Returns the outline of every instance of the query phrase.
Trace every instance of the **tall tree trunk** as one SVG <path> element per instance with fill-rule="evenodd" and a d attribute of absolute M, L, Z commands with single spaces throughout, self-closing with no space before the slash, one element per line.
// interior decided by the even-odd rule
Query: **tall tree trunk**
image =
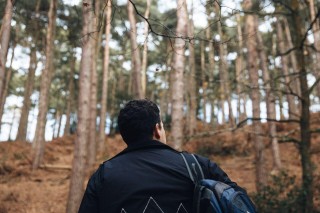
<path fill-rule="evenodd" d="M 320 22 L 318 17 L 316 17 L 316 7 L 319 11 L 319 8 L 315 6 L 314 0 L 309 0 L 308 3 L 309 3 L 310 17 L 311 18 L 310 22 L 314 21 L 315 19 L 315 23 L 312 25 L 312 29 L 314 40 L 314 45 L 316 49 L 315 55 L 316 57 L 313 74 L 318 80 L 320 77 L 320 63 L 318 63 L 320 60 Z M 318 96 L 320 99 L 320 84 L 318 83 L 316 87 Z"/>
<path fill-rule="evenodd" d="M 201 78 L 202 86 L 201 84 L 202 94 L 202 107 L 203 119 L 203 123 L 206 124 L 207 116 L 206 103 L 207 105 L 207 89 L 208 83 L 206 77 L 205 55 L 205 51 L 204 42 L 202 41 L 200 41 L 201 67 Z M 210 43 L 209 45 L 209 50 L 210 50 Z M 209 51 L 209 57 L 210 55 L 210 53 L 211 51 Z M 210 61 L 210 57 L 209 58 L 209 63 Z"/>
<path fill-rule="evenodd" d="M 35 145 L 35 150 L 33 162 L 33 169 L 37 169 L 39 166 L 43 158 L 45 142 L 44 138 L 45 134 L 46 117 L 48 108 L 49 98 L 49 92 L 51 83 L 51 79 L 53 74 L 53 64 L 54 44 L 53 46 L 56 24 L 57 0 L 50 0 L 50 6 L 48 14 L 48 20 L 49 20 L 47 33 L 46 38 L 46 56 L 45 67 L 41 75 L 41 80 L 39 102 L 39 112 L 37 120 L 36 132 L 34 141 Z"/>
<path fill-rule="evenodd" d="M 146 95 L 147 76 L 146 74 L 147 62 L 148 44 L 148 34 L 149 26 L 147 21 L 144 21 L 144 33 L 145 39 L 143 51 L 142 58 L 141 76 L 142 90 L 142 94 L 144 98 Z M 151 0 L 147 0 L 147 7 L 145 12 L 144 17 L 148 19 L 149 17 L 150 10 Z"/>
<path fill-rule="evenodd" d="M 308 86 L 306 65 L 304 55 L 304 45 L 300 43 L 303 41 L 305 30 L 302 20 L 302 16 L 303 17 L 299 11 L 299 0 L 291 0 L 291 7 L 294 11 L 291 22 L 296 24 L 289 25 L 292 27 L 292 31 L 295 32 L 294 45 L 300 49 L 295 50 L 296 55 L 299 74 L 301 97 L 300 133 L 301 140 L 299 145 L 299 149 L 301 157 L 302 173 L 302 185 L 303 189 L 302 200 L 302 208 L 305 213 L 309 212 L 313 212 L 313 191 L 314 193 L 313 168 L 310 152 L 311 141 L 310 124 L 310 113 L 309 109 L 310 105 L 310 94 Z"/>
<path fill-rule="evenodd" d="M 172 68 L 172 91 L 176 91 L 172 96 L 172 114 L 171 131 L 175 133 L 172 136 L 172 141 L 174 144 L 174 148 L 181 149 L 183 138 L 183 90 L 184 92 L 183 78 L 185 63 L 185 53 L 184 55 L 185 47 L 185 41 L 180 38 L 175 38 L 174 49 Z M 176 32 L 177 36 L 186 36 L 188 32 L 187 29 L 188 22 L 186 2 L 185 0 L 177 0 L 177 8 L 181 8 L 177 12 L 177 23 Z"/>
<path fill-rule="evenodd" d="M 93 19 L 93 33 L 92 35 L 94 38 L 90 40 L 91 44 L 92 51 L 90 52 L 92 53 L 91 58 L 91 85 L 90 92 L 91 90 L 90 99 L 90 110 L 89 129 L 88 152 L 87 160 L 87 164 L 88 168 L 92 168 L 92 167 L 96 160 L 97 143 L 96 139 L 97 133 L 97 66 L 98 52 L 100 45 L 100 43 L 98 43 L 99 37 L 99 30 L 102 30 L 99 25 L 100 19 L 99 13 L 100 9 L 100 0 L 95 0 L 95 5 L 94 3 L 95 11 L 95 15 Z"/>
<path fill-rule="evenodd" d="M 235 70 L 236 68 L 236 90 L 238 98 L 237 101 L 237 112 L 238 120 L 241 121 L 245 119 L 246 118 L 245 101 L 245 95 L 244 93 L 242 83 L 243 85 L 244 76 L 243 78 L 244 72 L 243 68 L 244 70 L 243 59 L 244 61 L 243 54 L 243 50 L 242 52 L 243 46 L 243 39 L 241 25 L 241 18 L 240 14 L 236 14 L 237 26 L 237 33 L 238 43 L 237 52 L 236 65 Z M 241 99 L 243 102 L 243 110 L 241 110 L 241 104 L 242 106 Z"/>
<path fill-rule="evenodd" d="M 105 152 L 105 137 L 106 119 L 107 105 L 108 89 L 108 85 L 109 65 L 109 43 L 111 35 L 110 36 L 111 24 L 111 15 L 112 9 L 110 0 L 106 0 L 106 4 L 108 4 L 106 10 L 106 30 L 105 28 L 106 43 L 104 51 L 104 56 L 103 73 L 102 88 L 101 109 L 100 119 L 99 136 L 99 149 L 103 152 Z"/>
<path fill-rule="evenodd" d="M 132 61 L 132 66 L 131 64 L 132 70 L 132 75 L 133 97 L 137 99 L 141 99 L 144 98 L 142 90 L 141 79 L 141 63 L 140 50 L 137 43 L 137 34 L 136 21 L 134 8 L 131 2 L 128 1 L 127 6 L 128 14 L 130 25 L 130 33 Z"/>
<path fill-rule="evenodd" d="M 194 42 L 192 39 L 189 43 L 189 52 L 190 50 L 189 57 L 189 67 L 188 84 L 189 86 L 187 87 L 189 100 L 189 111 L 188 116 L 189 120 L 188 125 L 188 133 L 189 135 L 193 135 L 196 129 L 196 109 L 197 105 L 196 100 L 196 81 L 195 76 L 196 78 L 195 65 L 196 65 L 195 60 L 195 51 Z M 193 14 L 191 14 L 191 18 L 188 23 L 189 25 L 188 24 L 189 37 L 193 37 L 194 35 L 194 29 Z M 192 6 L 191 13 L 193 13 L 193 4 Z"/>
<path fill-rule="evenodd" d="M 268 61 L 265 51 L 265 49 L 262 37 L 259 31 L 257 31 L 257 39 L 258 43 L 261 68 L 262 69 L 265 88 L 266 97 L 265 99 L 267 111 L 267 118 L 274 120 L 274 121 L 269 122 L 268 121 L 270 141 L 272 145 L 272 149 L 274 166 L 274 170 L 279 170 L 281 169 L 281 165 L 280 152 L 277 138 L 276 125 L 275 121 L 276 119 L 276 114 L 275 97 L 272 88 L 274 88 L 273 81 L 274 80 L 270 78 L 270 72 L 268 68 Z M 256 16 L 256 21 L 258 26 L 258 20 Z"/>
<path fill-rule="evenodd" d="M 247 44 L 248 54 L 247 52 L 249 77 L 251 84 L 251 95 L 250 93 L 252 104 L 252 113 L 254 118 L 260 118 L 260 96 L 259 85 L 258 80 L 259 82 L 259 76 L 258 71 L 259 69 L 257 65 L 259 64 L 257 60 L 258 59 L 258 55 L 256 47 L 257 47 L 256 34 L 258 30 L 255 19 L 255 15 L 248 14 L 245 21 L 246 25 L 246 34 L 248 35 Z M 266 171 L 264 167 L 265 160 L 264 153 L 264 146 L 263 139 L 261 135 L 262 132 L 261 123 L 262 122 L 254 120 L 252 123 L 253 129 L 254 134 L 252 134 L 252 140 L 254 144 L 255 148 L 256 175 L 256 187 L 259 192 L 266 183 Z M 251 0 L 245 0 L 244 5 L 244 9 L 251 10 L 252 4 Z"/>
<path fill-rule="evenodd" d="M 6 100 L 8 93 L 9 85 L 12 75 L 12 70 L 13 72 L 12 66 L 14 58 L 16 45 L 16 43 L 18 42 L 14 41 L 12 47 L 12 52 L 10 62 L 9 68 L 6 74 L 5 81 L 3 87 L 3 92 L 1 96 L 0 95 L 1 100 L 0 105 L 0 122 L 2 119 L 3 113 Z M 0 123 L 0 133 L 1 131 L 1 121 Z"/>
<path fill-rule="evenodd" d="M 70 61 L 70 66 L 69 81 L 68 89 L 69 93 L 67 98 L 67 102 L 66 119 L 66 124 L 64 130 L 64 136 L 66 136 L 70 134 L 70 130 L 71 112 L 73 110 L 74 104 L 74 81 L 75 63 L 76 59 L 74 55 L 72 54 Z"/>
<path fill-rule="evenodd" d="M 84 0 L 82 4 L 82 16 L 83 20 L 82 31 L 82 49 L 80 75 L 79 81 L 80 83 L 79 88 L 80 86 L 78 105 L 78 116 L 77 137 L 75 141 L 74 154 L 71 173 L 69 195 L 67 205 L 67 213 L 77 213 L 84 191 L 83 186 L 86 172 L 86 160 L 88 137 L 88 121 L 90 113 L 90 88 L 91 72 L 90 74 L 91 66 L 91 60 L 92 51 L 90 39 L 91 39 L 90 34 L 92 31 L 92 18 L 93 18 L 91 1 L 87 0 Z"/>
<path fill-rule="evenodd" d="M 33 89 L 34 86 L 35 72 L 37 65 L 36 48 L 31 47 L 30 54 L 30 59 L 28 72 L 28 76 L 25 83 L 25 89 L 24 94 L 23 105 L 21 110 L 21 114 L 19 124 L 17 136 L 16 140 L 19 141 L 25 141 L 27 136 L 28 118 L 31 105 L 31 99 L 30 99 Z"/>
<path fill-rule="evenodd" d="M 299 75 L 299 69 L 297 57 L 293 50 L 290 53 L 290 61 L 292 66 L 292 70 L 290 73 L 294 74 L 291 78 L 291 83 L 290 87 L 294 93 L 298 96 L 301 96 L 300 86 Z M 294 47 L 292 41 L 291 35 L 287 18 L 284 18 L 283 20 L 284 22 L 285 32 L 287 40 L 288 44 L 287 42 L 288 49 L 293 49 Z M 295 108 L 293 109 L 293 113 L 295 113 L 295 118 L 299 117 L 300 104 L 294 104 Z"/>
<path fill-rule="evenodd" d="M 282 67 L 283 73 L 285 77 L 285 90 L 287 93 L 286 97 L 288 102 L 288 108 L 289 118 L 292 119 L 292 118 L 296 118 L 297 114 L 297 111 L 294 99 L 294 97 L 291 93 L 290 95 L 290 91 L 292 91 L 292 83 L 291 85 L 292 79 L 290 78 L 292 78 L 289 72 L 288 65 L 287 57 L 288 56 L 284 55 L 282 56 L 281 57 Z M 286 50 L 285 46 L 283 33 L 283 29 L 281 25 L 281 21 L 277 21 L 276 26 L 277 30 L 277 34 L 279 45 L 279 51 L 283 54 Z"/>
<path fill-rule="evenodd" d="M 28 76 L 25 83 L 25 88 L 23 101 L 23 105 L 21 111 L 20 118 L 16 140 L 19 141 L 25 141 L 27 138 L 28 121 L 30 108 L 31 106 L 31 100 L 30 98 L 32 94 L 34 86 L 35 80 L 35 72 L 37 68 L 37 63 L 36 48 L 31 45 L 30 50 L 30 59 L 28 71 Z M 41 0 L 37 0 L 35 9 L 36 17 L 38 17 L 41 3 Z M 32 23 L 34 29 L 39 29 L 39 20 L 35 18 Z M 36 45 L 39 40 L 39 33 L 37 33 L 33 34 L 33 40 Z"/>
<path fill-rule="evenodd" d="M 226 47 L 226 43 L 222 44 L 222 42 L 219 46 L 219 50 L 220 56 L 219 54 L 220 60 L 219 67 L 220 67 L 219 71 L 220 77 L 220 96 L 223 103 L 226 101 L 228 106 L 228 120 L 230 127 L 234 126 L 234 119 L 231 102 L 231 96 L 230 87 L 229 80 L 230 82 L 229 75 L 228 66 L 226 56 L 227 58 Z M 220 36 L 220 41 L 222 41 L 224 37 L 224 34 L 222 30 L 222 23 L 218 22 L 217 26 L 218 28 L 218 32 Z M 215 6 L 216 14 L 220 14 L 220 7 L 218 3 L 216 1 Z"/>
<path fill-rule="evenodd" d="M 0 45 L 1 49 L 0 50 L 0 97 L 2 101 L 2 99 L 5 82 L 6 73 L 5 75 L 6 66 L 6 61 L 10 38 L 11 24 L 12 15 L 13 11 L 13 6 L 15 2 L 15 0 L 7 0 L 7 1 L 4 13 L 3 20 L 2 18 Z"/>

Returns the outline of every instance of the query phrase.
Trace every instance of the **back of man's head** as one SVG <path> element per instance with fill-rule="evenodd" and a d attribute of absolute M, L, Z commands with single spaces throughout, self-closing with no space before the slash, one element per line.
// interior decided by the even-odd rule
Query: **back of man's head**
<path fill-rule="evenodd" d="M 139 100 L 132 100 L 127 103 L 123 109 L 121 109 L 118 118 L 118 125 L 121 135 L 123 139 L 128 145 L 139 142 L 139 141 L 148 139 L 152 139 L 154 129 L 157 123 L 161 124 L 160 123 L 160 111 L 156 104 L 150 100 L 144 99 Z"/>

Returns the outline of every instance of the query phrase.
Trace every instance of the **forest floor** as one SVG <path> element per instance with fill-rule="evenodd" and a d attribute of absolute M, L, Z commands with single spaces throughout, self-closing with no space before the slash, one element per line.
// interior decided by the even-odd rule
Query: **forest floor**
<path fill-rule="evenodd" d="M 75 136 L 69 136 L 58 138 L 46 143 L 44 161 L 40 169 L 31 171 L 32 147 L 30 143 L 22 142 L 0 142 L 0 213 L 6 213 L 10 212 L 21 213 L 46 213 L 50 212 L 59 213 L 65 213 L 68 194 Z M 249 194 L 255 193 L 255 169 L 254 148 L 250 138 L 250 126 L 246 126 L 240 129 L 231 132 L 223 130 L 223 127 L 217 127 L 216 132 L 210 132 L 208 127 L 205 127 L 199 124 L 197 133 L 209 132 L 205 137 L 195 137 L 187 142 L 182 148 L 190 152 L 195 152 L 206 156 L 218 163 L 231 179 L 247 190 Z M 297 184 L 301 184 L 301 163 L 297 148 L 293 143 L 280 143 L 281 158 L 283 166 L 290 175 L 296 175 L 297 179 Z M 312 161 L 316 167 L 315 176 L 316 189 L 315 196 L 315 201 L 317 208 L 320 208 L 320 156 L 319 152 L 320 144 L 320 134 L 314 134 L 312 137 L 312 146 L 311 151 L 317 153 L 312 155 Z M 108 156 L 111 157 L 126 147 L 118 134 L 113 137 L 108 137 L 105 142 L 108 149 Z M 295 124 L 282 124 L 277 124 L 278 134 L 282 135 L 291 131 L 292 136 L 299 137 L 299 127 Z M 266 137 L 264 141 L 266 146 L 265 154 L 266 160 L 266 165 L 269 175 L 273 174 L 272 168 L 273 164 L 271 146 Z M 312 114 L 312 128 L 320 128 L 320 114 Z M 96 167 L 109 157 L 105 155 L 98 157 Z M 263 127 L 266 134 L 267 126 L 265 123 Z"/>

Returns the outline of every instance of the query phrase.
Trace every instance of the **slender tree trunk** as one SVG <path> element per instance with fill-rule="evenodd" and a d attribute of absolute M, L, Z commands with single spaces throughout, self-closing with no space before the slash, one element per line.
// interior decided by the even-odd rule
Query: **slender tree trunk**
<path fill-rule="evenodd" d="M 10 38 L 11 24 L 12 15 L 13 11 L 13 6 L 15 2 L 15 0 L 7 0 L 1 27 L 0 48 L 1 46 L 0 53 L 0 100 L 2 100 L 3 93 L 5 82 L 5 78 L 6 76 L 5 72 L 6 68 L 6 61 Z"/>
<path fill-rule="evenodd" d="M 100 118 L 99 137 L 99 149 L 101 152 L 105 152 L 105 137 L 106 119 L 107 105 L 108 89 L 108 85 L 109 65 L 109 43 L 111 35 L 110 36 L 111 24 L 111 15 L 112 9 L 110 0 L 106 0 L 107 5 L 106 12 L 106 27 L 105 31 L 106 39 L 106 43 L 104 51 L 104 57 L 103 72 L 102 89 L 101 110 Z"/>
<path fill-rule="evenodd" d="M 196 109 L 197 105 L 196 100 L 196 81 L 195 76 L 196 78 L 195 65 L 196 65 L 195 60 L 195 51 L 194 42 L 193 40 L 189 42 L 189 52 L 190 50 L 189 57 L 189 68 L 188 83 L 186 84 L 190 85 L 187 87 L 188 91 L 189 94 L 187 95 L 189 98 L 189 111 L 188 116 L 189 120 L 188 125 L 188 133 L 189 135 L 193 135 L 196 129 Z M 189 23 L 188 29 L 189 31 L 189 37 L 193 37 L 194 35 L 194 28 L 193 15 L 191 13 L 191 18 L 188 23 Z M 192 12 L 193 13 L 193 4 L 192 6 Z"/>
<path fill-rule="evenodd" d="M 205 51 L 204 42 L 202 41 L 200 41 L 200 45 L 201 59 L 201 78 L 202 86 L 201 84 L 202 94 L 202 107 L 203 119 L 203 123 L 206 124 L 207 116 L 206 117 L 207 113 L 206 107 L 207 101 L 207 89 L 208 83 L 206 79 L 205 59 Z M 210 50 L 210 43 L 209 45 L 209 50 Z M 210 53 L 211 51 L 209 51 L 209 55 L 210 55 Z M 209 56 L 209 61 L 210 61 L 210 57 Z"/>
<path fill-rule="evenodd" d="M 183 93 L 184 89 L 183 80 L 183 76 L 185 64 L 185 57 L 184 53 L 185 49 L 185 41 L 179 38 L 175 38 L 174 49 L 172 68 L 173 68 L 172 73 L 172 91 L 176 91 L 172 96 L 172 114 L 171 131 L 175 134 L 172 134 L 172 140 L 174 144 L 174 148 L 181 149 L 183 138 Z M 188 20 L 186 6 L 186 0 L 177 0 L 177 8 L 181 8 L 177 12 L 177 21 L 176 34 L 179 36 L 186 36 L 188 32 L 187 30 Z"/>
<path fill-rule="evenodd" d="M 248 54 L 247 52 L 248 64 L 249 77 L 251 84 L 251 95 L 250 93 L 252 104 L 252 113 L 254 118 L 260 118 L 260 95 L 259 86 L 258 63 L 257 58 L 258 60 L 258 55 L 256 47 L 257 47 L 256 34 L 258 30 L 258 26 L 256 25 L 255 16 L 249 13 L 246 18 L 246 34 L 248 35 L 247 44 Z M 262 130 L 260 121 L 252 121 L 254 134 L 252 134 L 252 139 L 254 143 L 255 147 L 256 176 L 256 187 L 259 192 L 266 183 L 266 171 L 264 167 L 265 160 L 264 153 L 264 146 L 263 139 L 261 136 Z M 252 4 L 251 0 L 246 0 L 244 3 L 244 9 L 251 10 Z"/>
<path fill-rule="evenodd" d="M 148 34 L 149 26 L 147 21 L 144 21 L 144 33 L 145 39 L 143 51 L 142 58 L 141 76 L 142 90 L 142 94 L 144 98 L 146 95 L 147 76 L 146 74 L 147 62 L 148 44 Z M 147 0 L 147 7 L 145 12 L 144 17 L 148 19 L 149 17 L 150 10 L 151 0 Z"/>
<path fill-rule="evenodd" d="M 273 93 L 272 88 L 274 88 L 273 81 L 274 80 L 270 78 L 270 72 L 268 68 L 268 61 L 265 51 L 263 40 L 261 35 L 259 31 L 257 31 L 257 39 L 258 43 L 261 68 L 262 69 L 265 88 L 266 97 L 265 99 L 267 111 L 267 118 L 271 119 L 272 120 L 276 120 L 276 114 L 275 97 Z M 276 123 L 271 121 L 272 122 L 268 122 L 269 130 L 269 135 L 272 146 L 273 160 L 274 164 L 274 168 L 275 170 L 279 170 L 281 169 L 281 165 L 280 152 L 277 137 L 276 127 Z M 258 20 L 256 20 L 257 24 L 258 26 Z"/>
<path fill-rule="evenodd" d="M 127 6 L 128 13 L 130 25 L 130 33 L 132 61 L 132 72 L 133 70 L 132 76 L 133 96 L 135 98 L 140 99 L 144 98 L 142 90 L 141 79 L 141 63 L 140 50 L 137 43 L 137 34 L 136 21 L 134 8 L 131 2 L 128 1 Z"/>
<path fill-rule="evenodd" d="M 238 55 L 236 59 L 236 91 L 238 96 L 237 103 L 237 112 L 238 120 L 241 121 L 245 119 L 246 118 L 245 101 L 245 95 L 243 90 L 243 86 L 242 86 L 244 79 L 243 75 L 246 73 L 244 73 L 243 56 L 243 50 L 242 52 L 243 46 L 243 39 L 241 25 L 241 18 L 240 14 L 236 14 L 237 24 L 238 48 L 237 53 Z M 242 106 L 241 99 L 243 102 L 243 110 L 241 110 L 241 104 Z"/>
<path fill-rule="evenodd" d="M 45 67 L 41 75 L 41 80 L 39 102 L 39 115 L 38 113 L 36 132 L 34 141 L 35 145 L 35 152 L 33 162 L 33 169 L 37 169 L 39 166 L 43 158 L 45 142 L 44 139 L 45 133 L 46 117 L 48 108 L 49 98 L 49 92 L 51 83 L 51 79 L 53 74 L 53 64 L 54 44 L 53 46 L 56 24 L 56 16 L 57 6 L 58 0 L 51 0 L 48 15 L 49 22 L 47 31 L 46 42 L 46 58 Z"/>
<path fill-rule="evenodd" d="M 300 86 L 299 75 L 299 69 L 297 57 L 293 50 L 290 53 L 290 62 L 292 66 L 292 71 L 289 73 L 294 74 L 291 78 L 291 89 L 297 96 L 301 96 Z M 287 40 L 288 44 L 287 42 L 288 49 L 293 49 L 294 47 L 292 41 L 291 35 L 288 22 L 286 18 L 284 18 L 283 21 L 284 21 L 285 33 Z M 293 113 L 295 113 L 295 118 L 299 117 L 300 104 L 295 104 L 295 108 L 293 109 Z"/>
<path fill-rule="evenodd" d="M 319 18 L 316 18 L 316 8 L 319 10 L 320 9 L 316 7 L 315 6 L 314 0 L 310 0 L 308 1 L 309 5 L 310 14 L 311 22 L 315 20 L 316 20 L 315 24 L 312 25 L 312 29 L 314 40 L 314 45 L 316 49 L 315 55 L 316 57 L 316 62 L 315 64 L 313 73 L 316 78 L 319 79 L 320 77 L 320 63 L 318 63 L 320 60 L 320 23 Z M 318 83 L 316 87 L 318 96 L 320 99 L 320 84 Z"/>
<path fill-rule="evenodd" d="M 73 110 L 74 102 L 74 79 L 75 63 L 76 59 L 74 55 L 72 55 L 70 61 L 70 65 L 69 82 L 68 89 L 69 93 L 67 101 L 66 119 L 66 124 L 64 130 L 64 136 L 66 136 L 70 134 L 70 130 L 71 112 Z"/>
<path fill-rule="evenodd" d="M 31 105 L 31 100 L 30 98 L 33 90 L 34 84 L 35 75 L 35 71 L 37 67 L 37 63 L 36 50 L 35 48 L 31 47 L 29 67 L 28 71 L 28 75 L 27 79 L 25 83 L 25 89 L 24 94 L 23 105 L 21 110 L 21 114 L 19 124 L 17 136 L 16 140 L 19 141 L 25 141 L 26 139 L 27 133 L 28 121 L 29 113 Z"/>
<path fill-rule="evenodd" d="M 288 63 L 287 56 L 285 55 L 283 56 L 281 56 L 282 67 L 283 73 L 285 77 L 285 89 L 288 94 L 286 96 L 288 102 L 289 110 L 288 108 L 289 118 L 291 119 L 296 117 L 297 115 L 297 111 L 294 99 L 294 96 L 291 94 L 290 93 L 292 86 L 291 82 L 292 80 L 289 71 L 288 67 Z M 286 50 L 284 41 L 283 30 L 282 26 L 280 21 L 277 21 L 276 26 L 277 30 L 277 34 L 279 45 L 279 51 L 283 54 Z"/>
<path fill-rule="evenodd" d="M 90 39 L 91 39 L 90 34 L 92 31 L 92 18 L 93 18 L 91 1 L 84 0 L 82 4 L 82 16 L 83 20 L 82 31 L 82 49 L 80 77 L 79 80 L 80 83 L 79 88 L 80 86 L 78 105 L 78 116 L 77 137 L 75 141 L 74 156 L 72 167 L 70 182 L 70 187 L 66 213 L 77 213 L 84 191 L 83 187 L 86 171 L 86 160 L 88 137 L 88 121 L 90 113 L 90 103 L 89 105 L 90 97 L 90 86 L 91 72 L 90 74 L 91 67 L 91 63 L 90 59 L 92 54 L 91 50 L 92 51 Z"/>
<path fill-rule="evenodd" d="M 96 138 L 97 134 L 97 64 L 98 52 L 100 45 L 98 42 L 99 32 L 100 28 L 99 27 L 99 22 L 100 0 L 95 0 L 95 15 L 93 19 L 93 33 L 92 35 L 94 38 L 90 40 L 91 44 L 92 51 L 90 52 L 92 53 L 91 58 L 91 85 L 90 92 L 91 90 L 90 99 L 90 110 L 89 129 L 88 152 L 87 160 L 87 164 L 88 168 L 92 168 L 96 160 L 97 144 Z"/>
<path fill-rule="evenodd" d="M 301 13 L 299 11 L 299 0 L 291 0 L 291 8 L 295 11 L 291 21 L 296 24 L 291 25 L 293 28 L 293 32 L 296 32 L 294 42 L 295 46 L 300 48 L 296 51 L 295 50 L 297 60 L 299 75 L 301 95 L 301 105 L 300 128 L 300 133 L 301 141 L 299 145 L 299 149 L 301 157 L 302 173 L 302 185 L 303 189 L 302 200 L 302 208 L 305 213 L 309 212 L 313 212 L 313 192 L 314 194 L 313 168 L 310 153 L 311 140 L 310 125 L 310 113 L 309 109 L 310 105 L 310 94 L 308 86 L 307 77 L 307 73 L 304 55 L 304 48 L 302 42 L 304 36 L 305 30 L 303 26 Z"/>
<path fill-rule="evenodd" d="M 3 88 L 3 92 L 1 96 L 0 109 L 0 122 L 2 119 L 3 113 L 6 100 L 8 93 L 9 85 L 12 75 L 12 65 L 15 53 L 16 44 L 16 40 L 15 42 L 14 40 L 12 48 L 12 52 L 10 62 L 9 68 L 6 74 L 5 82 L 4 83 Z M 1 131 L 1 121 L 0 123 L 0 133 Z"/>

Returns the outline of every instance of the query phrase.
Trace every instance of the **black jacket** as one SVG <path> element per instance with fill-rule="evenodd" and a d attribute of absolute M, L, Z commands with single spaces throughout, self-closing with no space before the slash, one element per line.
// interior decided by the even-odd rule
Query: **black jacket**
<path fill-rule="evenodd" d="M 101 164 L 99 168 L 91 177 L 88 184 L 78 213 L 177 213 L 191 213 L 194 185 L 190 178 L 185 164 L 179 152 L 160 142 L 152 140 L 139 143 L 134 146 L 130 146 L 115 157 Z M 221 181 L 234 187 L 238 190 L 244 190 L 230 180 L 224 171 L 213 162 L 206 158 L 196 155 L 197 158 L 204 172 L 205 177 L 216 180 Z"/>

